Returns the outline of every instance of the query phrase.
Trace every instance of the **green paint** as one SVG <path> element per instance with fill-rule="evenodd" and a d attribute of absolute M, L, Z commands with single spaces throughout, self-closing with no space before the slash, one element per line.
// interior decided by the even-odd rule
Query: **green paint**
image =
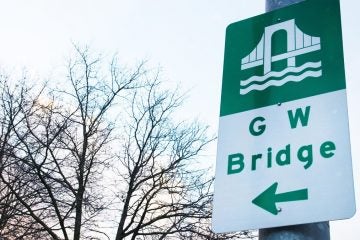
<path fill-rule="evenodd" d="M 267 168 L 271 168 L 272 166 L 272 148 L 270 147 L 268 148 L 267 157 Z"/>
<path fill-rule="evenodd" d="M 236 153 L 238 154 L 233 154 L 228 156 L 228 175 L 233 174 L 239 173 L 243 170 L 245 166 L 244 161 L 244 155 L 240 153 Z"/>
<path fill-rule="evenodd" d="M 287 145 L 286 145 L 285 149 L 281 149 L 276 155 L 276 163 L 280 166 L 289 165 L 291 161 L 290 156 L 290 144 L 289 144 Z"/>
<path fill-rule="evenodd" d="M 282 9 L 261 15 L 229 25 L 226 31 L 226 39 L 224 59 L 223 76 L 220 116 L 224 116 L 232 114 L 286 102 L 344 89 L 346 88 L 345 81 L 344 65 L 342 41 L 339 0 L 308 0 L 298 4 Z M 297 27 L 305 34 L 310 36 L 319 37 L 321 41 L 321 49 L 301 55 L 295 56 L 295 67 L 299 67 L 308 62 L 321 62 L 321 77 L 308 77 L 299 82 L 291 81 L 279 87 L 271 86 L 261 91 L 257 90 L 251 91 L 244 95 L 240 95 L 240 90 L 247 86 L 240 86 L 240 81 L 243 81 L 253 76 L 264 76 L 264 66 L 262 65 L 245 69 L 241 69 L 242 59 L 250 54 L 260 41 L 266 27 L 282 22 L 291 20 L 294 19 Z M 287 51 L 287 35 L 281 30 L 272 35 L 272 39 L 271 50 L 272 56 L 279 55 Z M 285 69 L 288 65 L 287 59 L 275 61 L 271 64 L 271 70 L 279 72 Z M 303 73 L 303 71 L 294 74 L 293 78 Z"/>
<path fill-rule="evenodd" d="M 305 114 L 301 108 L 297 108 L 295 111 L 295 115 L 292 110 L 289 110 L 288 113 L 289 120 L 291 128 L 293 129 L 297 127 L 299 120 L 301 124 L 304 127 L 308 125 L 308 123 L 310 112 L 310 106 L 307 106 L 305 109 Z"/>
<path fill-rule="evenodd" d="M 333 151 L 336 150 L 336 147 L 334 143 L 330 141 L 326 141 L 328 142 L 324 142 L 320 147 L 320 151 L 321 155 L 325 158 L 330 158 L 330 157 L 334 156 L 334 155 Z"/>
<path fill-rule="evenodd" d="M 260 116 L 255 118 L 250 122 L 249 127 L 249 129 L 250 133 L 254 136 L 258 136 L 264 133 L 265 129 L 266 129 L 266 125 L 261 125 L 257 126 L 256 130 L 254 127 L 255 127 L 255 123 L 258 122 L 264 122 L 265 120 L 265 118 Z"/>
<path fill-rule="evenodd" d="M 256 170 L 256 160 L 257 160 L 262 158 L 262 154 L 255 154 L 257 155 L 252 155 L 252 165 L 251 170 L 254 171 Z"/>
<path fill-rule="evenodd" d="M 265 210 L 273 214 L 273 215 L 277 215 L 279 211 L 278 210 L 276 206 L 276 203 L 283 202 L 298 201 L 303 200 L 308 200 L 308 189 L 303 189 L 284 193 L 276 194 L 278 183 L 276 182 L 273 184 L 263 192 L 256 197 L 252 202 L 252 203 Z"/>
<path fill-rule="evenodd" d="M 297 155 L 298 159 L 302 162 L 305 162 L 304 168 L 307 169 L 312 165 L 313 161 L 313 154 L 312 145 L 307 145 L 299 148 Z"/>
<path fill-rule="evenodd" d="M 314 159 L 317 161 L 321 161 L 321 158 L 315 158 L 313 157 L 318 156 L 317 152 L 324 158 L 332 158 L 335 154 L 336 146 L 334 142 L 330 141 L 326 141 L 321 144 L 317 145 L 310 144 L 299 146 L 297 150 L 295 147 L 290 144 L 288 144 L 282 148 L 278 149 L 273 149 L 272 147 L 268 147 L 266 151 L 256 153 L 248 154 L 239 153 L 228 155 L 228 159 L 227 172 L 228 175 L 237 174 L 245 172 L 256 172 L 257 170 L 264 171 L 266 169 L 270 169 L 278 167 L 285 167 L 293 165 L 297 161 L 304 163 L 304 169 L 307 170 L 313 166 Z"/>

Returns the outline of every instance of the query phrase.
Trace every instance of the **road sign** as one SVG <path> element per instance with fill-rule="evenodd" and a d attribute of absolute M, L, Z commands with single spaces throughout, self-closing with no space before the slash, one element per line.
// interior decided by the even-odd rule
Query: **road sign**
<path fill-rule="evenodd" d="M 229 25 L 227 29 L 220 115 L 214 203 L 213 220 L 213 231 L 218 232 L 227 232 L 333 220 L 348 218 L 355 214 L 355 206 L 346 99 L 346 91 L 341 31 L 339 0 L 322 1 L 308 0 L 291 6 Z"/>

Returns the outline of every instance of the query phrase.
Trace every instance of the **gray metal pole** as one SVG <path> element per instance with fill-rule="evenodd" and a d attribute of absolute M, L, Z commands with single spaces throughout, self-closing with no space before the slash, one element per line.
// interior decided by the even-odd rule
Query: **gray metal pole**
<path fill-rule="evenodd" d="M 329 222 L 319 222 L 321 223 L 316 223 L 297 225 L 280 227 L 276 228 L 260 229 L 259 232 L 259 240 L 320 240 L 330 240 Z M 304 0 L 266 0 L 266 12 L 271 11 L 289 5 L 300 2 Z"/>
<path fill-rule="evenodd" d="M 284 7 L 289 5 L 303 1 L 305 0 L 266 0 L 266 10 L 267 12 Z"/>

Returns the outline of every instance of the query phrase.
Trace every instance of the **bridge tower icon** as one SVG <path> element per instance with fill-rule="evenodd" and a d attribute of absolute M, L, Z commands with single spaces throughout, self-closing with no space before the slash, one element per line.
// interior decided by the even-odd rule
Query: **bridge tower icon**
<path fill-rule="evenodd" d="M 260 41 L 254 49 L 246 57 L 242 58 L 241 65 L 241 70 L 243 70 L 263 65 L 264 67 L 264 75 L 271 72 L 271 63 L 282 60 L 287 59 L 287 67 L 296 67 L 296 56 L 319 50 L 321 50 L 320 37 L 316 37 L 305 34 L 297 27 L 295 23 L 295 19 L 289 20 L 265 27 L 265 29 Z M 281 30 L 285 30 L 287 35 L 287 52 L 274 56 L 272 56 L 271 47 L 273 34 Z"/>

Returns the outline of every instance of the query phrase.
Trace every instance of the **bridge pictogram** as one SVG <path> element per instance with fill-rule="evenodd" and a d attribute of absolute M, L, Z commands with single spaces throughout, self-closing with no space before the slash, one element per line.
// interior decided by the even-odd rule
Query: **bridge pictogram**
<path fill-rule="evenodd" d="M 296 56 L 311 52 L 316 51 L 321 49 L 320 37 L 316 37 L 308 35 L 304 33 L 297 27 L 295 23 L 295 18 L 287 21 L 282 22 L 266 27 L 260 41 L 250 54 L 243 58 L 241 62 L 241 70 L 243 70 L 263 65 L 264 67 L 264 75 L 271 72 L 271 63 L 282 60 L 287 59 L 287 67 L 296 67 Z M 272 56 L 271 47 L 273 34 L 281 30 L 285 30 L 287 35 L 287 52 L 278 55 Z"/>

